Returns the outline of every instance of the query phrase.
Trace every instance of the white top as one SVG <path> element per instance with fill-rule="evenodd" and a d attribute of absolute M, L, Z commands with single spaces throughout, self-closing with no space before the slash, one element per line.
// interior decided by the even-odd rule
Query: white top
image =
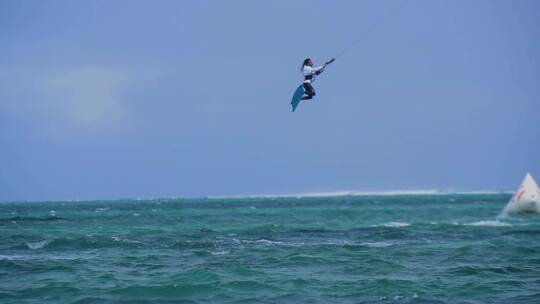
<path fill-rule="evenodd" d="M 314 77 L 310 80 L 304 80 L 304 83 L 310 83 L 314 80 L 317 75 L 316 73 L 319 71 L 323 70 L 325 67 L 325 66 L 316 67 L 316 68 L 306 65 L 305 65 L 302 70 L 302 72 L 304 76 L 308 76 L 312 75 Z"/>

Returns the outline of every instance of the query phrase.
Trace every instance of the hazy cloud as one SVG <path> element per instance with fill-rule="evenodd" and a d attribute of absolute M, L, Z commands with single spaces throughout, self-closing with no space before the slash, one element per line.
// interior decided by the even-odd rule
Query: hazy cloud
<path fill-rule="evenodd" d="M 83 67 L 59 72 L 55 73 L 48 78 L 44 84 L 50 95 L 51 106 L 57 111 L 65 115 L 67 119 L 79 127 L 98 127 L 122 122 L 126 120 L 128 116 L 128 110 L 125 104 L 126 100 L 122 98 L 129 85 L 133 80 L 127 72 L 120 69 L 116 69 L 95 67 Z"/>
<path fill-rule="evenodd" d="M 0 72 L 0 80 L 4 83 L 0 86 L 5 92 L 0 94 L 0 109 L 16 114 L 25 118 L 38 117 L 48 125 L 55 126 L 56 130 L 67 128 L 71 131 L 97 131 L 129 125 L 130 113 L 128 94 L 135 84 L 155 79 L 156 73 L 141 73 L 131 68 L 108 67 L 98 66 L 83 66 L 58 69 L 3 68 Z M 143 78 L 139 77 L 140 73 L 146 76 Z"/>

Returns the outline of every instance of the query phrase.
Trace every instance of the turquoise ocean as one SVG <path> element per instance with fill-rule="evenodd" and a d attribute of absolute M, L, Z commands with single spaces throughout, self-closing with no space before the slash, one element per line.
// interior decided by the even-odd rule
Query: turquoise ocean
<path fill-rule="evenodd" d="M 49 202 L 0 202 L 0 303 L 466 303 L 540 303 L 540 214 L 514 215 L 497 219 L 510 197 L 509 193 L 465 194 L 417 194 L 236 198 L 173 199 Z"/>

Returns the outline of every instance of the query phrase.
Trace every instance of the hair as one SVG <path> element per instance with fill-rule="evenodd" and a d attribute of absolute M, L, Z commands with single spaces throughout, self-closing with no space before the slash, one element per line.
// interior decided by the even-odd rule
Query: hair
<path fill-rule="evenodd" d="M 303 70 L 304 66 L 306 66 L 309 62 L 311 60 L 310 58 L 306 58 L 303 62 L 302 66 L 301 66 L 300 70 Z"/>

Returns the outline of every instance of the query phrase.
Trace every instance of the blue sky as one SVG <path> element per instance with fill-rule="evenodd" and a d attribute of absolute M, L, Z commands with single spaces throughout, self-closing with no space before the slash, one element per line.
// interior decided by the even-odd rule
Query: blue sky
<path fill-rule="evenodd" d="M 406 189 L 503 190 L 516 188 L 527 170 L 540 179 L 540 2 L 536 1 L 214 1 L 5 1 L 0 1 L 0 200 L 103 199 L 145 197 L 188 197 L 348 190 L 371 191 Z M 312 57 L 317 64 L 332 57 L 357 40 L 314 84 L 318 94 L 313 102 L 301 104 L 297 112 L 289 112 L 290 96 L 303 79 L 297 69 L 305 57 Z"/>

